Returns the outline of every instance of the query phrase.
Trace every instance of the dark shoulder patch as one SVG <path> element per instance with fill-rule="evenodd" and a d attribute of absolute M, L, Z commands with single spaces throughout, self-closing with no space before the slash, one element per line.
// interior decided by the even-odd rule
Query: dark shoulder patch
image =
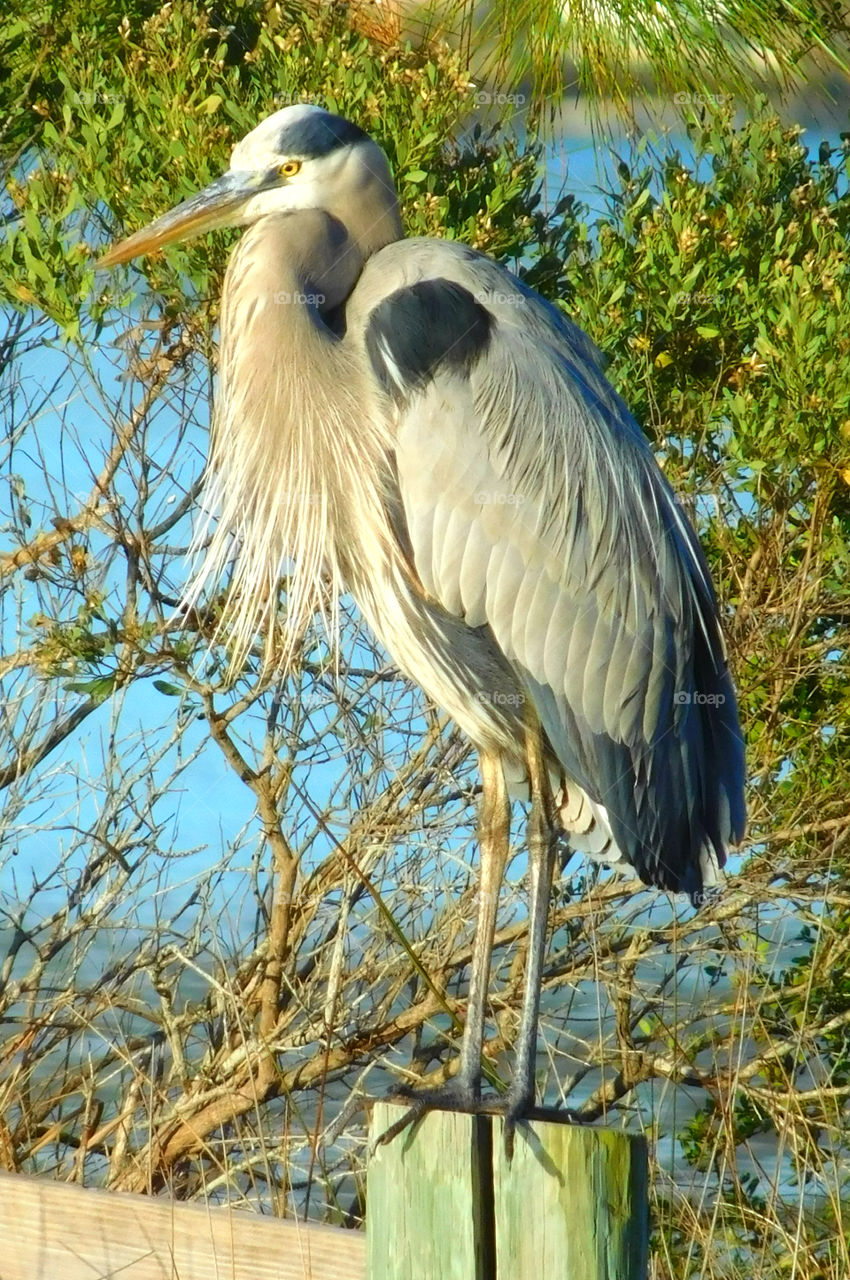
<path fill-rule="evenodd" d="M 488 346 L 494 319 L 466 288 L 446 279 L 439 278 L 419 282 L 396 291 L 376 306 L 369 316 L 366 333 L 366 347 L 374 371 L 383 388 L 395 399 L 401 400 L 422 387 L 440 366 L 468 372 Z"/>

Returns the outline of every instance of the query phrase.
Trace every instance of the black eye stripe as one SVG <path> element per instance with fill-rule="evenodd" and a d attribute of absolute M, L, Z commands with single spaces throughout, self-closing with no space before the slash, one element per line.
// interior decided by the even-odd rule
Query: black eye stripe
<path fill-rule="evenodd" d="M 278 136 L 275 149 L 282 155 L 293 154 L 309 159 L 323 157 L 338 149 L 346 147 L 364 139 L 368 136 L 357 126 L 348 121 L 324 112 L 316 112 L 290 123 L 284 124 Z"/>

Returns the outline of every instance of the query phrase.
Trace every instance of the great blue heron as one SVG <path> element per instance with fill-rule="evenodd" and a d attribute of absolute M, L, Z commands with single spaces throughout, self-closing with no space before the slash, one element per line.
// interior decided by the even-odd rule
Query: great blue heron
<path fill-rule="evenodd" d="M 481 1051 L 498 894 L 509 848 L 509 783 L 527 787 L 530 939 L 514 1074 L 505 1102 L 508 1133 L 533 1104 L 536 1034 L 556 823 L 574 847 L 610 864 L 630 864 L 645 882 L 698 900 L 745 829 L 743 742 L 709 574 L 698 541 L 628 410 L 602 374 L 599 354 L 586 335 L 534 291 L 482 254 L 453 241 L 404 238 L 389 164 L 380 148 L 356 125 L 313 105 L 298 105 L 269 116 L 234 148 L 230 169 L 206 189 L 111 249 L 102 262 L 108 266 L 220 226 L 248 227 L 229 259 L 222 298 L 219 384 L 210 457 L 211 503 L 220 511 L 194 591 L 232 565 L 229 610 L 237 659 L 269 620 L 283 564 L 292 565 L 286 600 L 289 647 L 326 597 L 348 591 L 395 663 L 462 727 L 479 751 L 482 779 L 478 916 L 459 1069 L 444 1086 L 415 1095 L 414 1112 L 437 1106 L 482 1110 Z"/>

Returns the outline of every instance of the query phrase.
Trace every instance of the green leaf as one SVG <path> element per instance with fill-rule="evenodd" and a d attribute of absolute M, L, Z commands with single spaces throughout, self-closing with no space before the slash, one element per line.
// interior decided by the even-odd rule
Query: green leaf
<path fill-rule="evenodd" d="M 184 694 L 185 690 L 177 685 L 162 679 L 156 679 L 152 682 L 154 688 L 161 693 L 170 697 L 180 697 Z"/>

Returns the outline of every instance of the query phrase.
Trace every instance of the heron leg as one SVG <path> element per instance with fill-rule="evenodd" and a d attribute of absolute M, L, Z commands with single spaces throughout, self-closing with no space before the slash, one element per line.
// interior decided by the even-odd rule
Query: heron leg
<path fill-rule="evenodd" d="M 505 1117 L 505 1145 L 508 1156 L 512 1154 L 515 1122 L 533 1108 L 535 1099 L 535 1072 L 540 995 L 556 844 L 553 826 L 553 805 L 548 773 L 543 754 L 540 725 L 536 720 L 526 725 L 525 745 L 531 800 L 527 831 L 529 862 L 529 937 L 520 1025 L 517 1042 L 514 1076 L 508 1093 Z"/>
<path fill-rule="evenodd" d="M 497 754 L 481 752 L 480 760 L 482 779 L 482 796 L 479 817 L 480 873 L 476 930 L 471 963 L 467 1008 L 458 1071 L 451 1079 L 436 1087 L 424 1089 L 400 1087 L 393 1092 L 411 1100 L 410 1110 L 378 1138 L 378 1145 L 387 1142 L 429 1110 L 442 1109 L 474 1112 L 493 1109 L 492 1104 L 481 1103 L 481 1060 L 490 969 L 499 895 L 510 845 L 510 804 L 501 760 Z"/>
<path fill-rule="evenodd" d="M 500 892 L 509 850 L 510 832 L 510 806 L 501 759 L 497 755 L 481 752 L 482 798 L 479 822 L 480 865 L 478 915 L 471 967 L 466 1020 L 463 1037 L 458 1078 L 476 1099 L 480 1098 L 481 1066 L 485 1017 L 493 944 Z"/>

